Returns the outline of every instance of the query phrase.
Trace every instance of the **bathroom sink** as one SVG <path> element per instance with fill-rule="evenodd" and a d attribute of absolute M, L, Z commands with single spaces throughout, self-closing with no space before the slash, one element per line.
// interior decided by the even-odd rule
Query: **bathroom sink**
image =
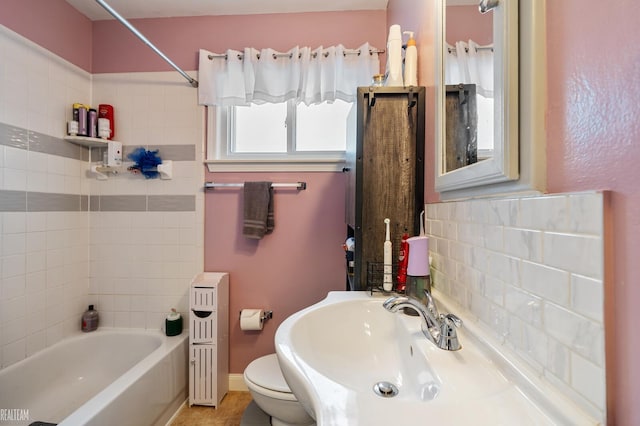
<path fill-rule="evenodd" d="M 382 381 L 394 384 L 398 389 L 400 398 L 434 399 L 441 385 L 438 378 L 425 357 L 413 356 L 414 351 L 411 331 L 395 323 L 402 319 L 383 310 L 380 299 L 365 300 L 353 299 L 327 305 L 320 309 L 313 309 L 309 311 L 293 324 L 290 330 L 291 341 L 296 343 L 294 350 L 298 359 L 303 359 L 309 365 L 313 366 L 317 373 L 334 381 L 339 385 L 356 392 L 370 392 L 375 383 Z"/>
<path fill-rule="evenodd" d="M 281 324 L 276 333 L 275 340 L 278 360 L 287 383 L 307 412 L 321 425 L 399 426 L 441 422 L 445 424 L 512 424 L 527 425 L 575 423 L 590 424 L 588 420 L 573 412 L 566 404 L 559 407 L 548 404 L 546 399 L 526 394 L 532 384 L 520 385 L 513 375 L 500 369 L 495 357 L 488 356 L 486 348 L 463 327 L 458 331 L 462 349 L 455 351 L 443 351 L 426 339 L 421 330 L 420 318 L 386 311 L 382 306 L 386 297 L 365 292 L 330 292 L 324 300 L 292 315 Z"/>

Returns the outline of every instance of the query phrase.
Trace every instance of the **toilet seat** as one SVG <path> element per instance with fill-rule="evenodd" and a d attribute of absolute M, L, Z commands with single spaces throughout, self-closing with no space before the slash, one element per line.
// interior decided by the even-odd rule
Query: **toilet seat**
<path fill-rule="evenodd" d="M 316 426 L 314 421 L 305 410 L 287 384 L 280 368 L 276 354 L 271 354 L 259 358 L 251 362 L 246 368 L 243 375 L 245 383 L 256 405 L 269 415 L 273 426 Z"/>
<path fill-rule="evenodd" d="M 277 358 L 276 354 L 271 354 L 256 359 L 248 365 L 244 372 L 245 379 L 248 383 L 260 388 L 262 392 L 271 395 L 280 399 L 295 400 L 295 397 L 288 386 L 282 374 Z"/>
<path fill-rule="evenodd" d="M 277 358 L 277 354 L 270 354 L 256 359 L 249 364 L 245 370 L 245 376 L 253 383 L 261 387 L 278 392 L 292 393 L 286 382 L 282 374 Z"/>

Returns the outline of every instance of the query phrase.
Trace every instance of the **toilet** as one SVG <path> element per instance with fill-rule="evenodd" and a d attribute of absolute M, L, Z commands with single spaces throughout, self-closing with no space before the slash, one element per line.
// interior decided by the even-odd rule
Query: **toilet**
<path fill-rule="evenodd" d="M 244 380 L 256 404 L 267 414 L 271 417 L 271 426 L 308 426 L 315 425 L 314 421 L 306 412 L 288 386 L 282 374 L 276 354 L 270 354 L 252 361 L 244 371 Z"/>

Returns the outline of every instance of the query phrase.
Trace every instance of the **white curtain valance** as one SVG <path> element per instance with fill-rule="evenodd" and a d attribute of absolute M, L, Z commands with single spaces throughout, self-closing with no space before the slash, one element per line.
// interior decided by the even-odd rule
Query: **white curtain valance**
<path fill-rule="evenodd" d="M 368 86 L 373 75 L 381 72 L 377 51 L 366 42 L 356 50 L 350 50 L 341 45 L 324 48 L 295 47 L 287 52 L 278 52 L 272 49 L 263 49 L 245 48 L 244 51 L 228 50 L 223 54 L 217 54 L 201 49 L 199 55 L 199 105 L 230 106 L 247 105 L 251 103 L 278 103 L 291 100 L 308 105 L 339 99 L 350 102 L 356 101 L 357 86 Z"/>
<path fill-rule="evenodd" d="M 445 84 L 476 84 L 476 89 L 477 93 L 486 98 L 492 98 L 494 85 L 493 77 L 493 52 L 492 45 L 485 46 L 481 46 L 469 39 L 468 43 L 463 41 L 456 42 L 455 46 L 447 45 L 447 49 L 445 63 Z"/>

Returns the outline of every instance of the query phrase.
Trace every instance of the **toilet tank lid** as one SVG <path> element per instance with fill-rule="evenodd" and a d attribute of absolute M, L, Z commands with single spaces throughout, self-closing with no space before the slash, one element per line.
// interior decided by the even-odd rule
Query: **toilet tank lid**
<path fill-rule="evenodd" d="M 245 374 L 249 380 L 257 385 L 267 389 L 280 392 L 291 393 L 291 391 L 286 382 L 282 374 L 277 358 L 276 354 L 271 354 L 258 358 L 250 363 L 245 370 Z"/>

